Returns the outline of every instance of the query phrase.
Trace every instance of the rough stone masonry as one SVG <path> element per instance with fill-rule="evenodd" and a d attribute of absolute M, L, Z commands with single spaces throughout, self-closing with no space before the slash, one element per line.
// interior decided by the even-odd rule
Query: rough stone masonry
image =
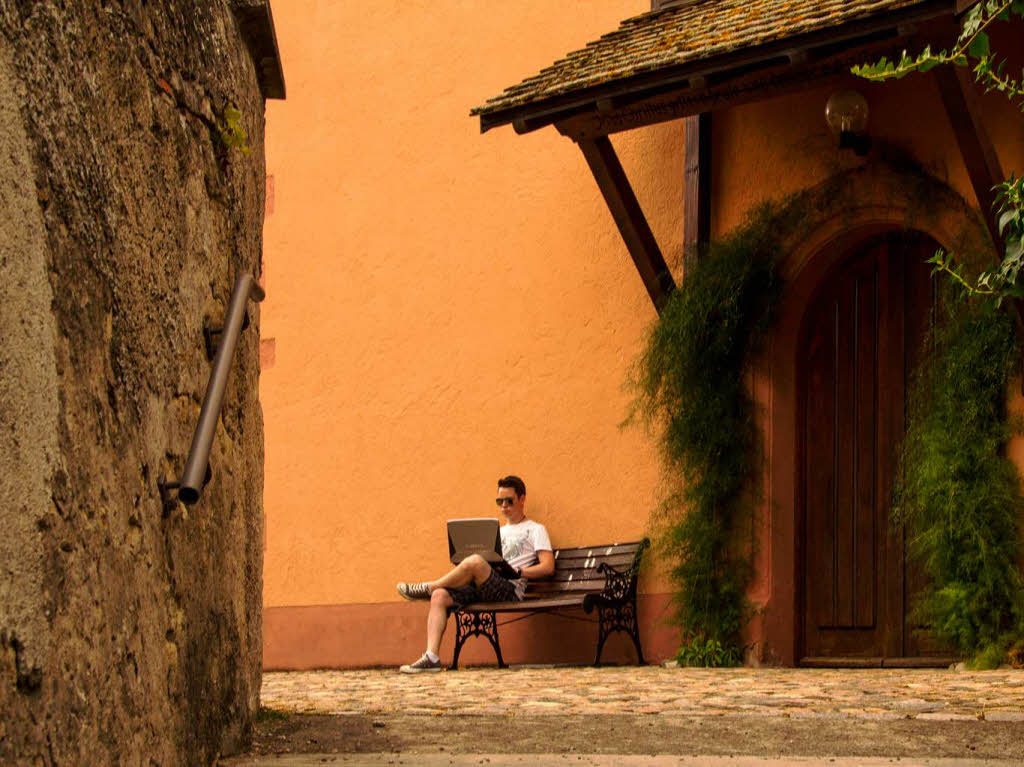
<path fill-rule="evenodd" d="M 180 477 L 210 373 L 202 327 L 222 321 L 236 274 L 259 274 L 264 191 L 264 98 L 284 95 L 267 0 L 0 0 L 0 663 L 0 764 L 65 765 L 208 764 L 245 744 L 260 694 L 263 428 L 257 393 L 259 320 L 257 304 L 249 304 L 250 327 L 240 339 L 211 456 L 212 479 L 198 504 L 164 511 L 156 482 Z"/>

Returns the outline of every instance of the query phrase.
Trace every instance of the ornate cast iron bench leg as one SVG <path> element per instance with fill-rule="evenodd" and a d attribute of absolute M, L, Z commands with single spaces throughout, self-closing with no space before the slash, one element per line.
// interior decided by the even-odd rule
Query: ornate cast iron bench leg
<path fill-rule="evenodd" d="M 604 574 L 606 581 L 604 590 L 600 593 L 585 596 L 583 606 L 586 613 L 591 613 L 594 607 L 598 607 L 599 625 L 599 635 L 594 666 L 599 665 L 604 644 L 609 635 L 615 631 L 625 631 L 631 638 L 637 651 L 638 665 L 645 665 L 639 635 L 636 599 L 636 587 L 640 561 L 643 551 L 650 545 L 646 538 L 636 552 L 631 565 L 625 570 L 620 570 L 607 563 L 601 563 L 597 568 L 597 572 Z"/>
<path fill-rule="evenodd" d="M 645 665 L 639 634 L 635 598 L 633 600 L 619 605 L 611 606 L 598 605 L 599 615 L 599 636 L 594 666 L 599 665 L 603 647 L 607 638 L 615 631 L 622 631 L 627 633 L 633 641 L 638 656 L 638 665 Z"/>
<path fill-rule="evenodd" d="M 501 653 L 496 616 L 495 612 L 483 613 L 473 613 L 460 610 L 455 613 L 457 632 L 451 670 L 457 670 L 459 656 L 463 645 L 470 636 L 483 636 L 489 640 L 495 652 L 499 668 L 507 668 Z"/>

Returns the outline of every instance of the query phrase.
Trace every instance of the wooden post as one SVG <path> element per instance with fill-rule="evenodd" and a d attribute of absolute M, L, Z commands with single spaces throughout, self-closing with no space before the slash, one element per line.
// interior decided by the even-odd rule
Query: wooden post
<path fill-rule="evenodd" d="M 685 151 L 684 210 L 684 274 L 695 262 L 701 246 L 707 243 L 710 237 L 710 164 L 711 142 L 711 112 L 706 112 L 685 118 Z"/>
<path fill-rule="evenodd" d="M 590 139 L 582 139 L 578 143 L 599 187 L 643 282 L 656 309 L 660 313 L 676 285 L 610 141 L 605 135 Z"/>

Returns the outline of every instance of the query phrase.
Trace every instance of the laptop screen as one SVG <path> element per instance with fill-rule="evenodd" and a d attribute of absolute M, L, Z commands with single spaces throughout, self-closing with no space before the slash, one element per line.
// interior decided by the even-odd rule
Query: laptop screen
<path fill-rule="evenodd" d="M 478 554 L 488 561 L 493 562 L 502 560 L 499 520 L 491 518 L 467 518 L 448 520 L 447 526 L 450 561 L 455 565 L 472 554 Z"/>

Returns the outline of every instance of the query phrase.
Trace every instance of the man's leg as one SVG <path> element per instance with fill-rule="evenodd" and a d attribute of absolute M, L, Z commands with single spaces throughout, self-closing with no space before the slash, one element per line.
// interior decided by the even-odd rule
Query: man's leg
<path fill-rule="evenodd" d="M 489 563 L 479 555 L 474 554 L 468 557 L 439 579 L 425 582 L 400 582 L 397 586 L 397 590 L 402 597 L 412 600 L 425 600 L 430 598 L 432 592 L 439 588 L 450 589 L 472 584 L 478 586 L 482 585 L 491 575 L 492 569 Z"/>
<path fill-rule="evenodd" d="M 427 624 L 427 651 L 435 656 L 439 655 L 440 644 L 445 630 L 448 618 L 448 609 L 454 605 L 454 601 L 447 590 L 442 587 L 433 591 L 431 595 Z"/>
<path fill-rule="evenodd" d="M 456 603 L 448 590 L 441 588 L 433 591 L 430 597 L 430 608 L 428 613 L 427 630 L 427 649 L 421 658 L 414 662 L 400 667 L 400 672 L 405 673 L 438 672 L 442 670 L 439 655 L 440 644 L 446 627 L 448 616 L 448 609 Z"/>
<path fill-rule="evenodd" d="M 479 555 L 473 554 L 465 559 L 449 572 L 437 580 L 426 582 L 427 586 L 431 592 L 440 589 L 454 588 L 467 585 L 471 583 L 478 586 L 483 584 L 490 576 L 492 570 L 490 564 Z"/>

